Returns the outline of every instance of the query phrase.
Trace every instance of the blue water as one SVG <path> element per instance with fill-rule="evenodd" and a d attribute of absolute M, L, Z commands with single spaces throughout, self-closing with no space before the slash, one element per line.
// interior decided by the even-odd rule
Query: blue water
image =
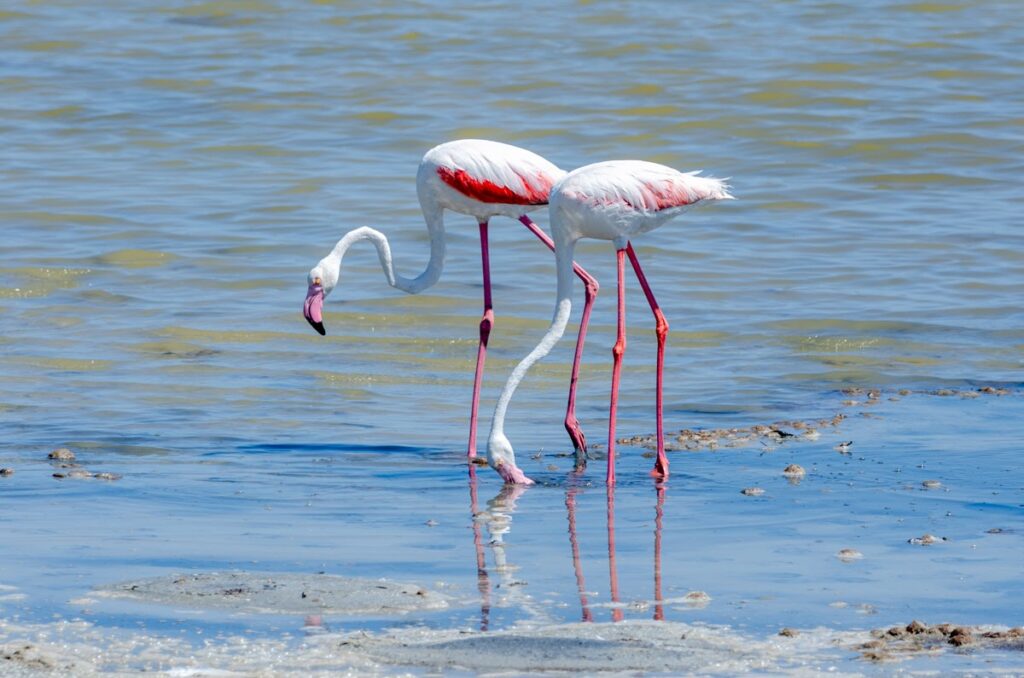
<path fill-rule="evenodd" d="M 291 0 L 174 2 L 151 6 L 16 3 L 0 11 L 0 233 L 0 465 L 16 472 L 0 479 L 0 519 L 6 525 L 1 580 L 26 598 L 0 602 L 0 616 L 42 622 L 57 614 L 120 628 L 169 618 L 162 608 L 71 604 L 99 584 L 171 572 L 228 568 L 366 574 L 452 587 L 463 603 L 422 623 L 496 629 L 543 615 L 555 622 L 584 618 L 568 534 L 567 492 L 575 499 L 576 535 L 592 618 L 611 620 L 607 497 L 600 460 L 574 479 L 561 420 L 572 345 L 565 339 L 518 390 L 505 427 L 527 471 L 541 482 L 509 505 L 493 472 L 478 472 L 478 521 L 491 589 L 490 612 L 482 614 L 464 450 L 481 290 L 475 223 L 448 214 L 449 254 L 440 283 L 415 298 L 388 289 L 370 248 L 354 248 L 324 312 L 331 335 L 318 338 L 299 315 L 307 271 L 348 230 L 367 223 L 389 234 L 400 272 L 415 276 L 427 262 L 427 242 L 413 186 L 417 161 L 434 143 L 480 136 L 525 146 L 567 169 L 603 159 L 640 158 L 729 177 L 738 201 L 699 208 L 635 243 L 671 327 L 667 354 L 666 427 L 671 432 L 850 415 L 815 441 L 671 453 L 673 476 L 665 489 L 660 543 L 663 596 L 709 593 L 706 607 L 667 604 L 663 616 L 771 633 L 781 626 L 867 628 L 923 618 L 961 623 L 1020 625 L 1023 475 L 1017 463 L 1024 377 L 1024 238 L 1019 231 L 1023 130 L 1019 7 L 997 0 L 840 4 L 807 0 L 770 6 L 640 2 L 529 6 L 454 2 L 356 6 Z M 481 411 L 487 415 L 508 372 L 545 331 L 555 294 L 552 258 L 517 223 L 498 219 L 491 231 L 496 313 Z M 617 577 L 626 618 L 653 617 L 656 494 L 639 448 L 621 451 L 614 502 Z M 590 441 L 604 439 L 614 324 L 614 258 L 606 243 L 582 244 L 578 259 L 602 282 L 582 371 L 579 414 Z M 619 435 L 647 434 L 653 430 L 654 337 L 647 305 L 631 281 Z M 54 479 L 45 454 L 60 445 L 72 448 L 85 468 L 123 474 L 118 481 Z M 297 629 L 302 620 L 200 618 L 195 628 Z M 848 386 L 884 389 L 879 405 L 843 405 Z M 924 393 L 986 386 L 1009 390 L 972 399 Z M 779 475 L 793 461 L 809 469 L 797 487 Z M 926 531 L 949 539 L 928 548 L 906 544 Z M 328 623 L 377 629 L 386 621 L 346 619 Z M 498 585 L 506 576 L 527 582 L 506 597 Z M 834 555 L 855 547 L 864 559 L 844 564 Z M 755 484 L 767 492 L 758 498 L 738 493 Z M 852 438 L 850 457 L 832 448 Z M 496 556 L 516 566 L 496 572 Z"/>

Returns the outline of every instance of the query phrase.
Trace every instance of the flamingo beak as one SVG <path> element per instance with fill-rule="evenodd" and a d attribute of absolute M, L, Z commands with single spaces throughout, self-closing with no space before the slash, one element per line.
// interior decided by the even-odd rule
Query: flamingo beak
<path fill-rule="evenodd" d="M 309 285 L 303 308 L 303 314 L 308 323 L 321 335 L 326 335 L 326 331 L 322 321 L 322 307 L 324 299 L 324 292 L 323 288 L 320 284 L 314 283 Z"/>

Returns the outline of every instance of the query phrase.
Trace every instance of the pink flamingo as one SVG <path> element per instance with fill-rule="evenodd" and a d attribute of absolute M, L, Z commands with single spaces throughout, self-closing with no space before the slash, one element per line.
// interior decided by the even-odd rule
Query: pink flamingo
<path fill-rule="evenodd" d="M 488 237 L 488 222 L 493 216 L 508 216 L 519 220 L 550 249 L 554 250 L 553 241 L 525 214 L 547 204 L 551 186 L 566 173 L 537 154 L 514 146 L 486 140 L 456 140 L 434 147 L 424 155 L 417 172 L 417 193 L 430 238 L 430 258 L 426 270 L 415 278 L 405 278 L 395 272 L 388 240 L 380 231 L 367 227 L 357 228 L 345 234 L 326 257 L 310 270 L 303 313 L 310 325 L 322 335 L 326 334 L 322 314 L 323 302 L 339 282 L 342 259 L 352 244 L 367 239 L 375 246 L 388 283 L 404 292 L 416 294 L 434 285 L 442 273 L 445 254 L 445 237 L 443 214 L 445 209 L 472 216 L 478 221 L 481 243 L 484 311 L 479 327 L 480 335 L 473 390 L 467 456 L 475 458 L 479 397 L 489 335 L 494 322 L 491 294 Z M 575 415 L 575 392 L 589 311 L 599 287 L 597 281 L 573 262 L 570 267 L 586 284 L 586 300 L 578 340 L 579 345 L 572 372 L 565 425 L 578 455 L 585 454 L 586 442 Z M 512 467 L 506 469 L 506 482 L 522 482 L 523 473 Z"/>
<path fill-rule="evenodd" d="M 624 259 L 628 256 L 655 318 L 657 338 L 657 375 L 656 398 L 657 459 L 652 475 L 662 479 L 668 478 L 668 462 L 664 450 L 662 407 L 664 348 L 668 325 L 645 277 L 630 241 L 631 237 L 653 230 L 679 214 L 688 206 L 701 201 L 732 198 L 724 181 L 697 176 L 697 172 L 684 174 L 663 165 L 641 161 L 611 161 L 586 166 L 568 173 L 552 188 L 550 196 L 550 224 L 554 240 L 557 272 L 557 300 L 552 323 L 541 341 L 513 370 L 498 400 L 488 443 L 488 462 L 508 481 L 530 484 L 531 479 L 511 475 L 505 468 L 516 469 L 514 451 L 503 430 L 506 413 L 514 391 L 531 366 L 546 355 L 563 334 L 571 312 L 573 254 L 577 240 L 586 237 L 612 241 L 616 249 L 618 288 L 618 330 L 613 352 L 613 365 L 609 420 L 607 484 L 614 484 L 615 430 L 621 363 L 626 346 L 625 322 Z"/>

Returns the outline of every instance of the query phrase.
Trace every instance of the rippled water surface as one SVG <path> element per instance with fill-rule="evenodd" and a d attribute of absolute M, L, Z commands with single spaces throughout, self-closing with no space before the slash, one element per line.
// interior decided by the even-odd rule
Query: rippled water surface
<path fill-rule="evenodd" d="M 713 599 L 706 607 L 670 605 L 664 615 L 685 621 L 708 621 L 772 632 L 782 625 L 863 628 L 911 620 L 1020 625 L 1024 474 L 1019 465 L 1024 378 L 1024 22 L 1016 1 L 778 3 L 371 3 L 296 0 L 124 3 L 10 2 L 0 11 L 0 515 L 6 527 L 1 583 L 26 597 L 0 603 L 0 614 L 30 620 L 81 616 L 110 626 L 156 623 L 161 613 L 138 609 L 84 611 L 69 602 L 97 584 L 172 571 L 232 568 L 375 574 L 430 584 L 441 579 L 476 602 L 425 623 L 502 627 L 524 618 L 558 622 L 585 618 L 590 602 L 609 604 L 610 565 L 616 567 L 622 599 L 653 615 L 656 533 L 664 598 L 704 589 Z M 526 470 L 542 482 L 517 497 L 485 468 L 468 487 L 463 460 L 482 283 L 475 223 L 467 216 L 447 214 L 448 256 L 442 281 L 419 297 L 388 288 L 370 246 L 355 247 L 324 310 L 330 335 L 319 337 L 302 321 L 306 271 L 348 230 L 366 223 L 391 237 L 397 265 L 405 276 L 420 273 L 429 250 L 415 192 L 416 163 L 430 146 L 461 136 L 523 145 L 567 169 L 602 159 L 639 158 L 729 178 L 738 201 L 701 207 L 634 243 L 672 328 L 668 337 L 665 426 L 672 431 L 849 415 L 817 441 L 670 453 L 675 475 L 659 494 L 647 477 L 641 448 L 622 448 L 620 481 L 611 503 L 599 461 L 582 478 L 570 478 L 572 450 L 561 424 L 572 344 L 567 337 L 518 390 L 506 427 Z M 553 258 L 515 221 L 492 224 L 495 320 L 481 412 L 488 413 L 510 369 L 541 336 L 555 299 Z M 601 282 L 580 386 L 580 420 L 592 443 L 605 438 L 611 346 L 615 338 L 614 254 L 606 242 L 584 242 L 577 257 Z M 629 436 L 653 430 L 654 336 L 650 314 L 634 280 L 627 280 L 629 329 L 619 434 Z M 90 469 L 124 474 L 114 482 L 52 478 L 45 454 L 70 446 Z M 843 387 L 882 388 L 879 405 L 844 404 Z M 950 540 L 931 548 L 912 548 L 905 540 L 932 531 Z M 489 561 L 490 602 L 478 588 L 476 557 Z M 810 470 L 798 487 L 778 475 L 790 461 Z M 842 563 L 833 554 L 849 546 L 866 555 L 857 563 Z M 1007 395 L 934 396 L 992 386 Z M 616 528 L 617 559 L 607 543 L 610 510 Z M 275 633 L 260 621 L 221 621 Z M 763 497 L 744 497 L 739 489 L 761 484 Z M 597 606 L 592 616 L 610 620 L 616 608 Z M 583 558 L 574 569 L 568 529 Z M 832 447 L 854 438 L 851 456 Z M 944 487 L 925 491 L 919 483 L 932 478 Z"/>

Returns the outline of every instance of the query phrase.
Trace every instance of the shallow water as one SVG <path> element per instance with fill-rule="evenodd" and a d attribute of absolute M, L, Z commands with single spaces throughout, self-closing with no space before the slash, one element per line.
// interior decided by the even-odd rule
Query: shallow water
<path fill-rule="evenodd" d="M 513 6 L 474 3 L 172 2 L 144 7 L 19 3 L 0 11 L 0 213 L 4 257 L 0 265 L 0 464 L 16 471 L 0 480 L 0 515 L 7 526 L 1 582 L 26 598 L 0 602 L 0 614 L 33 622 L 82 615 L 104 626 L 274 633 L 297 629 L 301 619 L 232 619 L 136 606 L 70 605 L 96 585 L 170 572 L 230 568 L 385 576 L 454 588 L 466 604 L 410 623 L 501 628 L 518 621 L 611 620 L 607 498 L 600 462 L 574 480 L 560 422 L 572 345 L 566 338 L 518 390 L 506 429 L 528 471 L 543 483 L 511 501 L 488 469 L 478 472 L 476 523 L 463 460 L 481 289 L 476 228 L 466 216 L 450 215 L 447 269 L 438 286 L 415 298 L 388 289 L 369 248 L 349 253 L 340 286 L 325 305 L 328 337 L 315 336 L 298 315 L 307 271 L 347 229 L 367 223 L 389 233 L 401 272 L 418 274 L 428 255 L 413 179 L 421 153 L 442 140 L 476 135 L 522 145 L 567 168 L 610 158 L 636 157 L 729 177 L 738 201 L 699 208 L 635 243 L 670 324 L 665 398 L 667 429 L 724 427 L 851 414 L 838 430 L 764 454 L 756 449 L 672 453 L 673 477 L 659 499 L 637 449 L 622 450 L 614 506 L 616 575 L 625 616 L 654 616 L 654 543 L 660 510 L 661 592 L 670 600 L 701 589 L 713 598 L 705 608 L 666 603 L 665 618 L 728 624 L 764 634 L 781 626 L 867 628 L 922 617 L 966 623 L 1019 624 L 1023 477 L 1017 463 L 1024 368 L 1024 238 L 1018 229 L 1024 149 L 1019 10 L 1012 0 L 840 4 L 805 1 L 762 7 L 656 3 Z M 496 219 L 492 233 L 496 312 L 481 412 L 488 413 L 508 371 L 545 330 L 554 296 L 552 258 L 515 222 Z M 578 259 L 602 281 L 580 385 L 580 416 L 591 443 L 603 440 L 614 326 L 614 257 L 606 243 L 585 243 Z M 627 437 L 653 429 L 654 341 L 649 311 L 630 280 L 630 328 L 618 432 Z M 54 479 L 45 454 L 58 445 L 73 448 L 87 469 L 124 474 L 115 482 Z M 896 390 L 969 389 L 1006 386 L 1011 394 L 967 399 L 917 394 L 889 403 Z M 883 387 L 883 403 L 873 408 L 841 405 L 843 386 Z M 478 591 L 474 525 L 488 566 L 489 604 Z M 778 473 L 793 460 L 811 471 L 795 488 Z M 926 531 L 950 539 L 928 548 L 905 543 Z M 328 620 L 328 624 L 380 627 L 390 620 Z M 849 546 L 864 559 L 843 564 L 834 553 Z M 581 560 L 573 567 L 569 505 Z M 853 454 L 841 457 L 832 446 L 850 438 Z M 738 494 L 752 484 L 768 490 L 761 498 Z"/>

